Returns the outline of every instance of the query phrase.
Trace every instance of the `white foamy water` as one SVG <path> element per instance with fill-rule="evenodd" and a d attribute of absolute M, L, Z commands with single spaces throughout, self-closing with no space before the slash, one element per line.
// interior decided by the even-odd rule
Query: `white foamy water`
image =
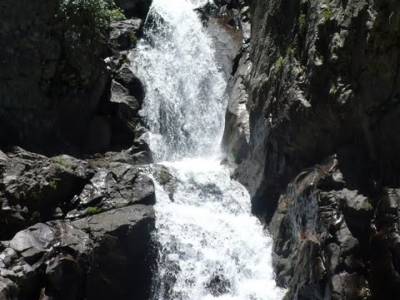
<path fill-rule="evenodd" d="M 167 168 L 173 176 L 173 184 L 167 188 L 156 182 L 156 227 L 155 238 L 159 244 L 159 257 L 153 283 L 152 300 L 269 300 L 282 299 L 283 291 L 275 286 L 271 262 L 271 240 L 258 220 L 251 215 L 250 198 L 246 189 L 238 182 L 230 178 L 229 170 L 220 163 L 219 146 L 223 131 L 226 102 L 225 96 L 226 82 L 215 60 L 213 46 L 194 9 L 205 4 L 206 0 L 154 0 L 146 26 L 144 39 L 132 55 L 134 62 L 133 69 L 146 85 L 146 96 L 142 113 L 151 132 L 148 137 L 151 149 L 157 162 Z"/>
<path fill-rule="evenodd" d="M 148 138 L 156 160 L 174 160 L 192 155 L 199 155 L 209 151 L 214 152 L 219 148 L 216 139 L 222 135 L 226 103 L 225 94 L 226 83 L 215 62 L 211 41 L 193 9 L 199 5 L 208 1 L 195 1 L 196 5 L 184 0 L 154 0 L 146 26 L 146 40 L 138 45 L 138 50 L 134 55 L 135 71 L 146 85 L 146 99 L 141 113 L 146 120 L 152 134 Z"/>

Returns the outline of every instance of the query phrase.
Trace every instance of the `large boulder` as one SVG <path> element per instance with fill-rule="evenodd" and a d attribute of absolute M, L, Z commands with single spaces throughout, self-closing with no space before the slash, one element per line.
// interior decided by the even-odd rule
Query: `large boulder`
<path fill-rule="evenodd" d="M 0 147 L 18 145 L 35 152 L 50 155 L 64 153 L 79 155 L 126 149 L 133 146 L 136 134 L 119 134 L 121 128 L 126 131 L 135 131 L 136 127 L 131 125 L 139 122 L 130 120 L 128 125 L 126 119 L 119 116 L 121 109 L 109 105 L 111 80 L 127 56 L 126 52 L 136 46 L 150 2 L 142 1 L 126 1 L 120 4 L 137 17 L 136 18 L 110 23 L 104 19 L 98 20 L 99 15 L 114 16 L 115 12 L 95 12 L 90 5 L 84 6 L 81 1 L 68 1 L 70 8 L 63 7 L 67 1 L 51 1 L 37 2 L 21 1 L 17 3 L 7 0 L 0 4 L 0 16 L 2 20 L 0 36 L 1 43 L 0 94 Z M 111 55 L 121 56 L 117 66 L 110 66 L 105 59 Z M 139 86 L 139 93 L 144 92 Z M 128 116 L 132 115 L 131 108 Z"/>
<path fill-rule="evenodd" d="M 367 270 L 365 259 L 369 254 L 369 237 L 373 232 L 369 225 L 373 216 L 373 209 L 368 198 L 363 195 L 358 191 L 347 189 L 340 176 L 341 172 L 336 157 L 309 170 L 303 172 L 290 184 L 286 193 L 281 196 L 278 207 L 271 222 L 270 227 L 274 240 L 274 264 L 279 285 L 287 287 L 288 291 L 285 299 L 318 299 L 328 296 L 332 299 L 368 299 L 371 295 L 371 287 L 368 281 Z"/>
<path fill-rule="evenodd" d="M 0 222 L 1 226 L 0 235 L 0 239 L 8 239 L 17 231 L 25 227 L 40 221 L 47 221 L 51 219 L 61 218 L 71 209 L 73 197 L 81 191 L 93 173 L 86 162 L 79 160 L 67 155 L 58 156 L 50 159 L 44 156 L 25 151 L 22 149 L 18 148 L 11 152 L 0 160 L 0 199 L 1 203 L 0 214 L 1 215 Z"/>
<path fill-rule="evenodd" d="M 104 158 L 99 158 L 88 161 L 80 160 L 67 155 L 56 156 L 51 158 L 25 151 L 19 147 L 12 152 L 0 156 L 0 199 L 1 203 L 0 212 L 1 217 L 0 222 L 1 226 L 0 238 L 4 240 L 11 238 L 16 232 L 35 223 L 64 218 L 73 219 L 135 204 L 144 204 L 151 205 L 155 203 L 155 192 L 152 180 L 141 167 L 131 165 L 137 162 L 137 152 L 132 156 L 122 153 L 118 155 L 114 153 Z"/>
<path fill-rule="evenodd" d="M 151 244 L 151 233 L 154 227 L 154 213 L 151 206 L 135 205 L 106 212 L 72 222 L 58 221 L 37 224 L 23 231 L 17 233 L 0 254 L 0 295 L 6 300 L 17 299 L 21 300 L 40 299 L 68 300 L 95 299 L 147 299 L 150 285 L 153 252 Z"/>

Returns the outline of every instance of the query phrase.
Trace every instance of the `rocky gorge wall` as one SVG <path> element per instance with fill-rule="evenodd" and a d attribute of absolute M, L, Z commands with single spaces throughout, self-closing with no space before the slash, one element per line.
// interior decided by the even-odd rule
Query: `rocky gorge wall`
<path fill-rule="evenodd" d="M 149 297 L 154 256 L 154 250 L 151 238 L 155 220 L 153 205 L 155 201 L 154 183 L 141 165 L 152 161 L 150 151 L 141 138 L 145 130 L 138 115 L 144 96 L 143 85 L 130 69 L 128 54 L 135 46 L 142 33 L 143 24 L 151 1 L 117 1 L 119 6 L 128 18 L 123 17 L 121 10 L 110 2 L 98 1 L 1 1 L 0 6 L 0 252 L 0 300 L 61 299 L 145 299 Z"/>
<path fill-rule="evenodd" d="M 251 11 L 251 40 L 249 46 L 244 46 L 231 86 L 224 143 L 230 162 L 236 166 L 235 176 L 248 187 L 252 195 L 254 212 L 268 223 L 274 240 L 274 264 L 279 284 L 288 288 L 286 299 L 396 299 L 400 298 L 399 235 L 399 170 L 399 112 L 400 5 L 397 1 L 337 0 L 329 1 L 255 0 L 250 3 Z"/>

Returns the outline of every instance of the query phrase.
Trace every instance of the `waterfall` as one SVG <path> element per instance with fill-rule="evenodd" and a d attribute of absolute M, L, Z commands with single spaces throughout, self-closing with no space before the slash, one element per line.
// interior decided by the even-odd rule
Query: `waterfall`
<path fill-rule="evenodd" d="M 271 241 L 258 219 L 252 216 L 249 193 L 241 184 L 231 179 L 229 170 L 220 163 L 219 146 L 223 131 L 226 102 L 225 91 L 227 83 L 214 57 L 213 45 L 194 9 L 208 2 L 204 0 L 154 0 L 145 27 L 145 37 L 132 55 L 133 69 L 146 86 L 146 96 L 141 113 L 149 129 L 148 142 L 158 165 L 168 169 L 174 179 L 172 186 L 168 188 L 155 177 L 156 195 L 156 227 L 155 238 L 159 245 L 158 269 L 153 280 L 152 300 L 255 300 L 282 299 L 283 291 L 276 287 L 273 275 L 271 257 Z"/>
<path fill-rule="evenodd" d="M 225 95 L 226 83 L 215 62 L 211 42 L 204 30 L 202 24 L 193 10 L 195 5 L 185 0 L 172 0 L 168 1 L 153 1 L 146 24 L 146 40 L 140 44 L 134 58 L 138 67 L 135 71 L 147 85 L 147 96 L 141 113 L 147 122 L 151 132 L 148 141 L 154 153 L 156 160 L 174 160 L 190 156 L 216 152 L 219 138 L 222 134 L 226 102 Z M 198 6 L 208 1 L 196 1 Z"/>

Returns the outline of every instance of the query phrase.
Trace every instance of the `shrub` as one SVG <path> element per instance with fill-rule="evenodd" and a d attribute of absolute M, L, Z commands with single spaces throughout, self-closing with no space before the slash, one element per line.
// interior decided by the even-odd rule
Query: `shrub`
<path fill-rule="evenodd" d="M 83 39 L 103 38 L 108 29 L 110 22 L 124 19 L 125 17 L 121 9 L 116 6 L 113 0 L 61 0 L 57 17 L 61 22 L 67 35 L 69 35 L 76 43 Z"/>
<path fill-rule="evenodd" d="M 99 62 L 107 50 L 107 42 L 110 22 L 126 19 L 121 9 L 117 7 L 113 0 L 60 0 L 57 13 L 55 17 L 57 24 L 57 33 L 61 34 L 63 53 L 63 57 L 60 63 L 58 72 L 60 77 L 60 82 L 70 87 L 80 87 L 88 85 L 98 71 L 98 66 Z"/>

